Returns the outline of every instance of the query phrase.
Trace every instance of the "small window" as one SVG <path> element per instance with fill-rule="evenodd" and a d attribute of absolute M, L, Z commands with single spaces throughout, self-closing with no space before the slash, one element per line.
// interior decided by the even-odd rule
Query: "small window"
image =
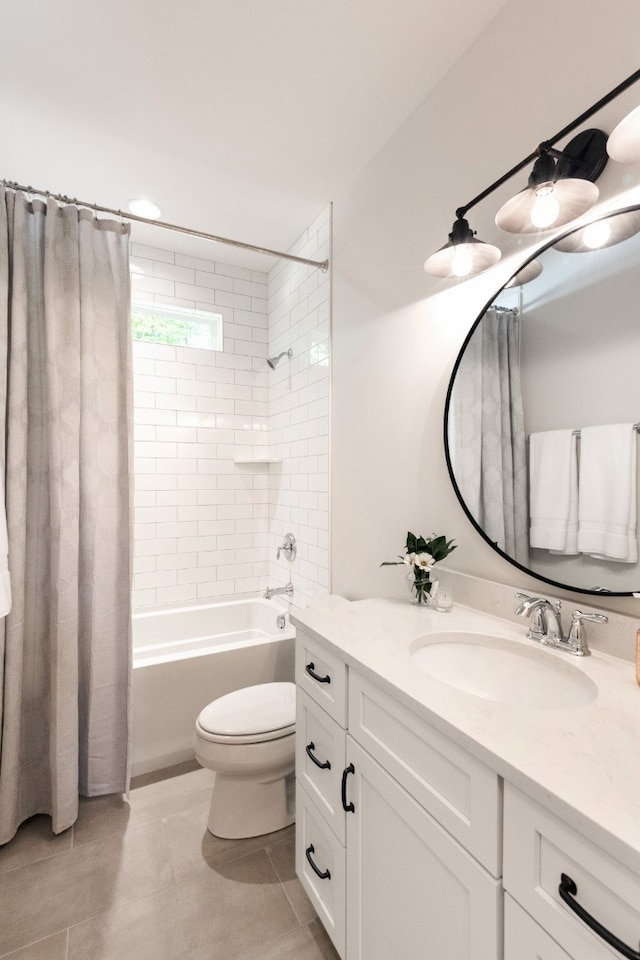
<path fill-rule="evenodd" d="M 213 350 L 223 350 L 222 314 L 200 310 L 171 307 L 164 307 L 160 305 L 133 303 L 131 313 L 132 335 L 134 340 Z"/>

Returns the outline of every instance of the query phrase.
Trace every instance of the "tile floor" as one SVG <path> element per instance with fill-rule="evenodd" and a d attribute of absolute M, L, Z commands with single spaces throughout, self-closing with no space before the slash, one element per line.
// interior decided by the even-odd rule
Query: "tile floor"
<path fill-rule="evenodd" d="M 40 815 L 25 823 L 11 842 L 0 848 L 0 957 L 9 960 L 339 960 L 294 873 L 294 827 L 263 837 L 237 841 L 217 840 L 206 829 L 212 774 L 192 763 L 136 780 L 128 801 L 112 796 L 82 800 L 78 822 L 62 835 L 51 835 L 49 818 Z"/>

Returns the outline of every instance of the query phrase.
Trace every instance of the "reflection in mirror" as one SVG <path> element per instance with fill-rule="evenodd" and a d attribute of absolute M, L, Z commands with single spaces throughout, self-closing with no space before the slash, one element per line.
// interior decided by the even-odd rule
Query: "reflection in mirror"
<path fill-rule="evenodd" d="M 627 594 L 640 591 L 640 568 L 637 554 L 638 480 L 636 473 L 640 395 L 638 368 L 640 364 L 640 209 L 633 208 L 598 221 L 593 226 L 570 232 L 535 255 L 542 271 L 521 270 L 519 287 L 503 288 L 479 318 L 463 346 L 452 375 L 445 414 L 446 454 L 453 484 L 467 514 L 488 542 L 510 561 L 543 580 L 569 589 Z"/>

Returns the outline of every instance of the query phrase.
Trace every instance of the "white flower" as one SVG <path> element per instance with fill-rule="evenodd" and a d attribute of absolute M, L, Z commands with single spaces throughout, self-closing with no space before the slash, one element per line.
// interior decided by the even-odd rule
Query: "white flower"
<path fill-rule="evenodd" d="M 409 553 L 403 558 L 403 562 L 408 565 L 412 566 L 417 563 L 417 554 L 413 553 Z"/>
<path fill-rule="evenodd" d="M 428 571 L 433 567 L 435 563 L 435 559 L 430 554 L 426 553 L 422 553 L 417 555 L 415 561 L 414 559 L 414 564 L 418 567 L 423 570 Z"/>

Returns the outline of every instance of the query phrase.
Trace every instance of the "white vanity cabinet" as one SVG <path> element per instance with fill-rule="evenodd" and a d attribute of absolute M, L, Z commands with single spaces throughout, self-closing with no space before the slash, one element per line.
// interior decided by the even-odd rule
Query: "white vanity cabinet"
<path fill-rule="evenodd" d="M 502 889 L 500 879 L 500 789 L 497 776 L 392 697 L 298 629 L 296 675 L 298 683 L 296 868 L 303 884 L 343 960 L 388 960 L 398 954 L 406 960 L 422 960 L 427 955 L 443 960 L 499 960 L 502 956 Z"/>
<path fill-rule="evenodd" d="M 511 785 L 505 783 L 504 824 L 504 888 L 524 911 L 513 910 L 511 916 L 512 932 L 507 938 L 506 960 L 526 960 L 540 957 L 545 960 L 606 960 L 640 957 L 640 877 L 603 849 Z M 557 946 L 540 947 L 537 953 L 520 952 L 513 928 L 522 925 L 523 911 L 527 919 L 528 937 L 542 944 L 544 937 L 551 938 Z M 619 946 L 614 947 L 608 937 L 616 937 Z"/>

